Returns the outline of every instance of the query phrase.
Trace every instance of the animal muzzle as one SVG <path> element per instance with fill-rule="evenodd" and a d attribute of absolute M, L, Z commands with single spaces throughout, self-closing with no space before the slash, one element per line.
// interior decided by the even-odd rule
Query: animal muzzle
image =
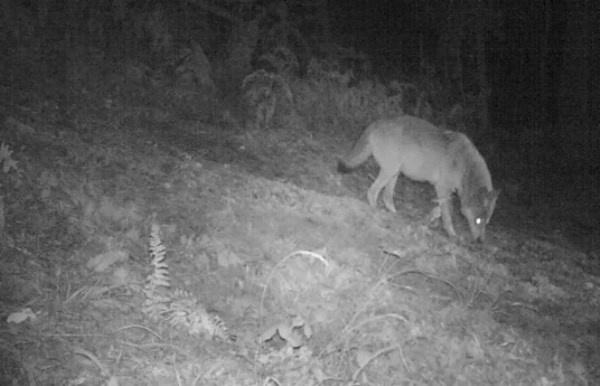
<path fill-rule="evenodd" d="M 477 228 L 475 229 L 471 229 L 472 236 L 475 242 L 482 243 L 485 241 L 485 228 Z"/>

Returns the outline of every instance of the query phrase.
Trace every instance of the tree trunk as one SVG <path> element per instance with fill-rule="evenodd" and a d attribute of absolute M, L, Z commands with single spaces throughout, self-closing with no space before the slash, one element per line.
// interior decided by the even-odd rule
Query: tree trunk
<path fill-rule="evenodd" d="M 548 46 L 550 37 L 551 15 L 551 5 L 550 0 L 544 0 L 544 19 L 543 34 L 540 38 L 540 49 L 539 80 L 540 100 L 539 105 L 540 109 L 539 114 L 540 122 L 544 125 L 549 122 L 548 111 L 548 103 L 549 103 L 547 91 L 551 86 L 548 82 L 548 58 L 549 48 Z"/>
<path fill-rule="evenodd" d="M 489 100 L 491 92 L 487 77 L 487 68 L 485 48 L 485 30 L 482 25 L 477 32 L 476 41 L 476 48 L 475 46 L 477 61 L 477 66 L 479 89 L 479 116 L 482 133 L 487 133 L 489 130 Z"/>
<path fill-rule="evenodd" d="M 318 21 L 319 26 L 321 26 L 322 30 L 322 41 L 329 43 L 332 41 L 331 34 L 330 21 L 328 7 L 328 0 L 317 0 L 316 3 L 317 10 L 316 13 L 316 17 Z"/>
<path fill-rule="evenodd" d="M 591 48 L 589 42 L 591 38 L 590 23 L 590 1 L 569 1 L 565 3 L 567 11 L 567 22 L 565 32 L 561 78 L 559 88 L 559 114 L 558 137 L 566 160 L 570 161 L 572 167 L 576 167 L 590 160 L 593 155 L 593 144 L 588 117 L 590 69 L 589 54 Z"/>

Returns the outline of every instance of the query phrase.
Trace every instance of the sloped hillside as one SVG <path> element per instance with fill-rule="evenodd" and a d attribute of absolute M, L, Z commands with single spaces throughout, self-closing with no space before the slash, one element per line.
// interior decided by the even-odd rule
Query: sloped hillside
<path fill-rule="evenodd" d="M 469 243 L 466 225 L 458 219 L 461 239 L 449 240 L 435 221 L 428 221 L 434 198 L 432 187 L 402 179 L 397 188 L 397 215 L 367 207 L 365 193 L 377 169 L 373 163 L 346 177 L 335 171 L 336 158 L 347 150 L 372 113 L 362 114 L 363 121 L 324 104 L 326 99 L 342 107 L 348 96 L 374 89 L 288 81 L 294 104 L 281 108 L 266 122 L 256 122 L 251 110 L 165 86 L 155 88 L 120 77 L 89 85 L 74 97 L 67 125 L 60 120 L 52 98 L 38 89 L 2 90 L 0 213 L 2 306 L 0 372 L 2 384 L 63 385 L 590 385 L 600 383 L 600 302 L 599 259 L 589 220 L 583 225 L 554 206 L 526 207 L 517 193 L 501 196 L 485 246 Z M 348 107 L 358 116 L 357 104 Z"/>

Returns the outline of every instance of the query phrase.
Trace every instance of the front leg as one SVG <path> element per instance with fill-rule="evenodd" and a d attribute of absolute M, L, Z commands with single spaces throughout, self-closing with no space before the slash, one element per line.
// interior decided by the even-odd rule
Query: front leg
<path fill-rule="evenodd" d="M 437 201 L 440 208 L 442 223 L 445 230 L 447 234 L 451 237 L 456 237 L 456 233 L 453 226 L 451 216 L 451 194 L 439 195 L 438 193 L 438 197 Z"/>
<path fill-rule="evenodd" d="M 398 178 L 398 172 L 386 183 L 383 193 L 383 201 L 386 208 L 392 213 L 396 213 L 396 210 L 393 199 L 395 186 Z"/>

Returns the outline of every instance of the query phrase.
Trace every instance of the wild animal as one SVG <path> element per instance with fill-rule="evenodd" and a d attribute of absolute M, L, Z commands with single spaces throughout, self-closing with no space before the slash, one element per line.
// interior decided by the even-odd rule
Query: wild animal
<path fill-rule="evenodd" d="M 435 189 L 440 207 L 443 227 L 450 237 L 455 237 L 456 233 L 452 223 L 450 207 L 452 194 L 456 192 L 460 200 L 462 215 L 467 219 L 472 237 L 477 241 L 484 241 L 486 227 L 494 211 L 499 191 L 493 188 L 490 172 L 484 159 L 469 138 L 463 133 L 441 129 L 426 121 L 412 116 L 402 116 L 391 119 L 384 119 L 373 122 L 365 129 L 352 148 L 338 163 L 338 170 L 345 174 L 363 163 L 372 155 L 380 168 L 378 176 L 367 192 L 367 198 L 371 207 L 376 208 L 379 194 L 384 189 L 382 197 L 385 207 L 392 212 L 396 212 L 393 200 L 395 184 L 400 173 L 413 180 L 429 182 Z"/>

